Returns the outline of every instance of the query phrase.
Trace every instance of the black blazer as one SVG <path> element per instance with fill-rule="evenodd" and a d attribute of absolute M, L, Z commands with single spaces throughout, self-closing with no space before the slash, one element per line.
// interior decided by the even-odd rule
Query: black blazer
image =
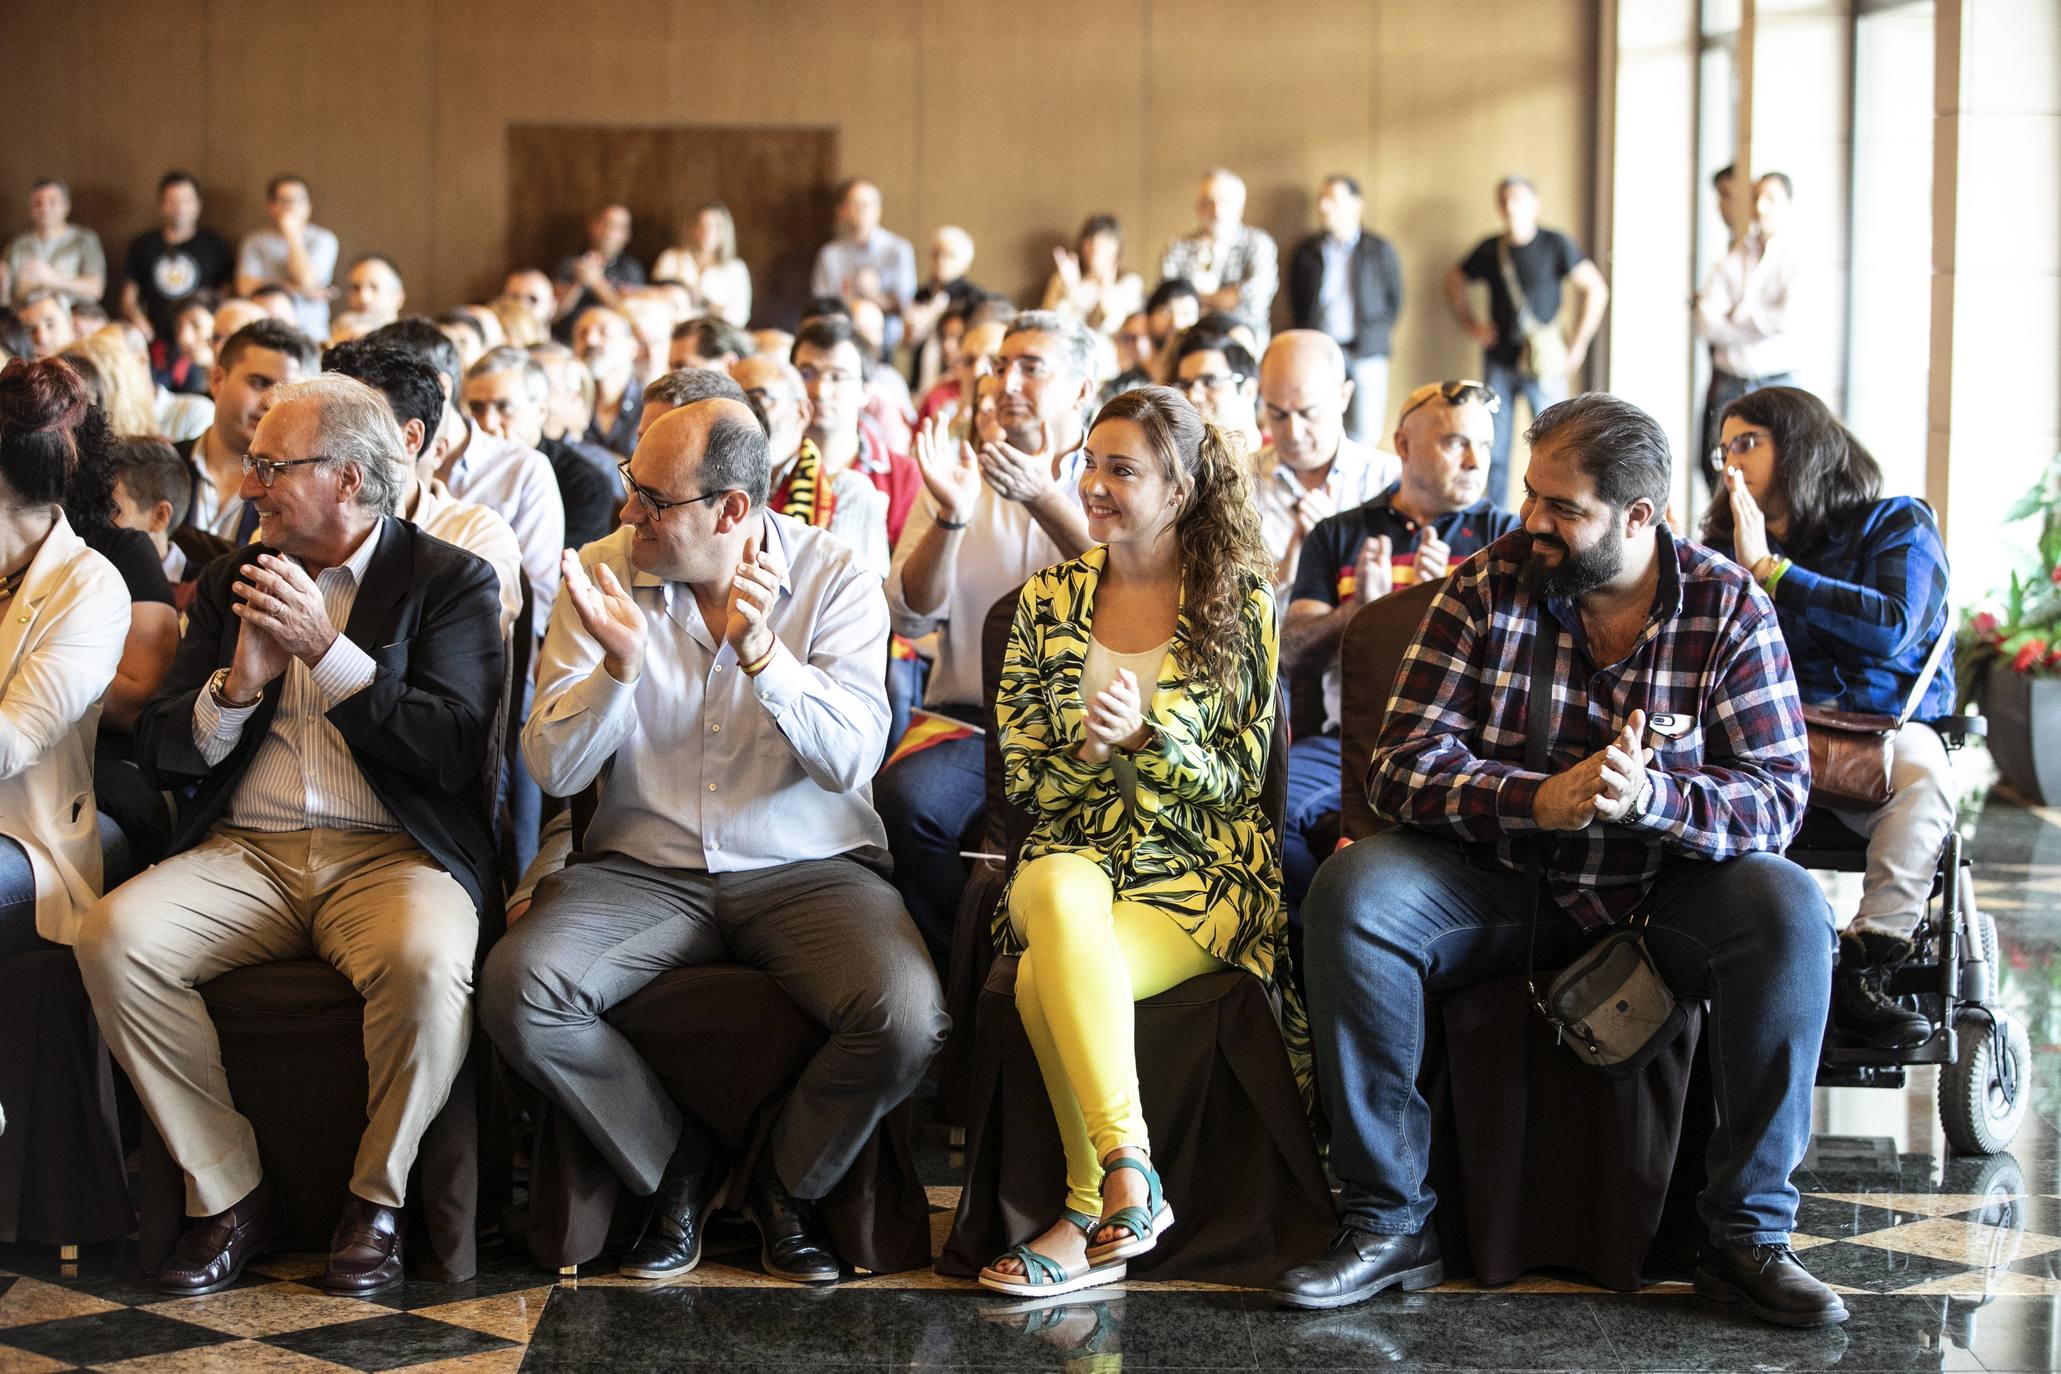
<path fill-rule="evenodd" d="M 482 911 L 501 897 L 483 772 L 504 679 L 497 576 L 486 561 L 391 517 L 385 518 L 344 633 L 374 659 L 375 681 L 328 712 L 371 788 L 413 839 L 461 883 Z M 193 740 L 194 704 L 212 673 L 231 664 L 241 622 L 230 609 L 239 567 L 270 547 L 254 545 L 243 558 L 219 558 L 200 577 L 177 654 L 160 691 L 143 709 L 135 730 L 137 760 L 154 785 L 175 790 L 197 782 L 169 852 L 179 853 L 201 841 L 225 809 L 269 728 L 283 688 L 284 675 L 268 686 L 233 751 L 211 769 Z"/>
<path fill-rule="evenodd" d="M 1351 265 L 1357 334 L 1346 351 L 1355 358 L 1390 355 L 1391 332 L 1404 298 L 1398 256 L 1388 240 L 1363 229 L 1353 251 Z M 1297 328 L 1318 329 L 1323 326 L 1318 302 L 1323 276 L 1323 233 L 1306 238 L 1296 246 L 1290 258 L 1289 293 L 1293 323 Z"/>

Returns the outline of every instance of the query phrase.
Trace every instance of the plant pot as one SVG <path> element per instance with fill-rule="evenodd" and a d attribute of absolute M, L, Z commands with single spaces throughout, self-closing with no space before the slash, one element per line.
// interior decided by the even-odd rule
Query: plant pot
<path fill-rule="evenodd" d="M 2008 664 L 2000 661 L 1989 665 L 1979 698 L 1988 723 L 1987 746 L 2001 779 L 2015 792 L 2037 805 L 2061 800 L 2061 677 L 2030 676 L 2012 671 Z"/>

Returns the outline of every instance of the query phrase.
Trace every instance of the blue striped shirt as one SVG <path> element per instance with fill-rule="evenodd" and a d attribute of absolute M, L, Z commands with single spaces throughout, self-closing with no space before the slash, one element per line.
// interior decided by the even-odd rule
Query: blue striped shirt
<path fill-rule="evenodd" d="M 1941 537 L 1931 509 L 1915 497 L 1890 497 L 1839 518 L 1816 545 L 1804 550 L 1783 549 L 1771 536 L 1769 549 L 1794 561 L 1776 585 L 1773 597 L 1803 702 L 1861 712 L 1899 714 L 1938 636 L 1950 633 L 1949 570 Z M 1924 696 L 1916 718 L 1923 720 L 1948 715 L 1955 704 L 1953 656 L 1950 646 Z"/>

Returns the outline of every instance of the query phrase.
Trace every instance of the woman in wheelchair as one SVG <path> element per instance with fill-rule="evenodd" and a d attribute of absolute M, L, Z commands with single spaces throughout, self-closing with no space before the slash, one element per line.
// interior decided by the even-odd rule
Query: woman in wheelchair
<path fill-rule="evenodd" d="M 1873 457 L 1816 396 L 1794 387 L 1770 387 L 1742 396 L 1724 409 L 1718 454 L 1726 485 L 1703 520 L 1704 540 L 1746 566 L 1774 599 L 1803 701 L 1854 711 L 1900 715 L 1937 640 L 1949 633 L 1948 564 L 1930 507 L 1912 497 L 1881 498 L 1882 472 Z M 1926 689 L 1918 712 L 1893 740 L 1892 799 L 1871 811 L 1832 810 L 1844 824 L 1867 839 L 1867 865 L 1859 911 L 1842 937 L 1833 1001 L 1835 1025 L 1876 1049 L 1895 1049 L 1923 1043 L 1932 1030 L 1926 1017 L 1885 994 L 1883 977 L 1913 952 L 1913 936 L 1930 895 L 1941 847 L 1956 817 L 1953 781 L 1944 744 L 1926 723 L 1952 711 L 1954 677 L 1950 647 Z"/>
<path fill-rule="evenodd" d="M 1035 819 L 993 927 L 1003 953 L 1021 951 L 1014 994 L 1064 1142 L 1068 1192 L 1057 1223 L 981 1271 L 984 1287 L 1042 1298 L 1123 1279 L 1128 1258 L 1151 1250 L 1174 1219 L 1154 1170 L 1139 1096 L 1132 1004 L 1207 972 L 1235 965 L 1271 981 L 1285 943 L 1277 841 L 1260 808 L 1271 737 L 1277 650 L 1275 609 L 1249 476 L 1229 442 L 1177 392 L 1156 385 L 1122 394 L 1100 409 L 1086 443 L 1079 492 L 1095 549 L 1032 577 L 1024 588 L 1007 649 L 996 706 L 1009 800 Z"/>

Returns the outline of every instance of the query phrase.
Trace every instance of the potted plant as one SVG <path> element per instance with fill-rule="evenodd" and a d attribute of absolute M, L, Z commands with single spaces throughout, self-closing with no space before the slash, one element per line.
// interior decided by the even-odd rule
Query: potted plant
<path fill-rule="evenodd" d="M 2003 783 L 2035 805 L 2061 800 L 2061 459 L 2044 480 L 2016 504 L 2005 518 L 2007 523 L 2040 517 L 2036 567 L 2013 572 L 2004 591 L 1966 613 L 1957 643 L 1957 691 L 1962 710 L 1973 701 L 1988 720 L 1988 748 Z"/>

